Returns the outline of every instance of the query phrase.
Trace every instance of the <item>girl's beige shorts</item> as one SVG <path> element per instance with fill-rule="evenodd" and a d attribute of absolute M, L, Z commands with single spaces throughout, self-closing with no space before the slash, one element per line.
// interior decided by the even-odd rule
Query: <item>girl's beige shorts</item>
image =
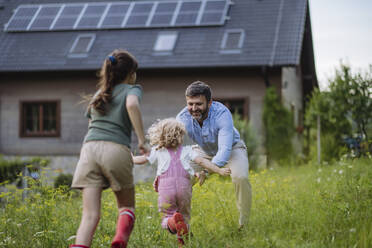
<path fill-rule="evenodd" d="M 111 187 L 113 191 L 119 191 L 123 189 L 134 188 L 133 179 L 133 162 L 130 149 L 126 146 L 108 141 L 90 141 L 83 144 L 81 151 L 79 160 L 73 177 L 72 188 L 100 187 L 104 189 Z"/>

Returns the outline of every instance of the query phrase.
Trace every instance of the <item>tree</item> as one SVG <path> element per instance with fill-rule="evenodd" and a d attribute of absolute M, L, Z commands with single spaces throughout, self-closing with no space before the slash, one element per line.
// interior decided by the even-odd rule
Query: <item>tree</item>
<path fill-rule="evenodd" d="M 334 152 L 338 148 L 344 146 L 343 138 L 352 136 L 354 134 L 365 138 L 368 151 L 368 125 L 372 120 L 372 66 L 366 74 L 359 73 L 353 74 L 349 66 L 341 64 L 339 69 L 336 69 L 334 78 L 329 79 L 329 91 L 320 92 L 319 90 L 315 90 L 311 96 L 307 109 L 305 119 L 305 124 L 315 129 L 316 127 L 316 118 L 319 114 L 321 120 L 322 134 L 327 135 L 330 142 L 329 136 L 335 139 L 331 143 L 337 147 L 332 148 Z M 337 158 L 336 152 L 333 157 Z M 324 144 L 329 148 L 329 144 Z"/>
<path fill-rule="evenodd" d="M 357 127 L 357 131 L 361 136 L 365 138 L 368 151 L 369 141 L 369 135 L 367 129 L 368 125 L 372 120 L 372 64 L 367 72 L 363 76 L 361 73 L 357 73 L 352 79 L 350 83 L 349 100 L 352 116 L 353 121 L 355 122 Z"/>

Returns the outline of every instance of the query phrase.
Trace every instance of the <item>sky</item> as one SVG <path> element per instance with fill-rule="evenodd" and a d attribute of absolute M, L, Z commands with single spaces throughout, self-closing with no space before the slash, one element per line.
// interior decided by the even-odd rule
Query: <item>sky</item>
<path fill-rule="evenodd" d="M 333 77 L 335 69 L 339 67 L 341 60 L 352 67 L 352 71 L 363 71 L 367 70 L 368 66 L 372 64 L 372 0 L 309 0 L 310 4 L 310 10 L 316 70 L 320 88 L 322 90 L 326 89 L 328 84 L 328 79 Z"/>

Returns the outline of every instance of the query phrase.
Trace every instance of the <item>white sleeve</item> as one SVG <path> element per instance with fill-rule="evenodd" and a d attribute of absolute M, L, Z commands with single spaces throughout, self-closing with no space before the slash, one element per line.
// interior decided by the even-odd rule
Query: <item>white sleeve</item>
<path fill-rule="evenodd" d="M 197 156 L 199 155 L 198 152 L 194 151 L 192 148 L 192 146 L 188 145 L 190 146 L 186 146 L 185 148 L 187 152 L 187 157 L 190 161 L 194 161 Z"/>
<path fill-rule="evenodd" d="M 150 164 L 154 164 L 154 163 L 157 159 L 157 154 L 158 152 L 155 148 L 154 146 L 151 150 L 151 151 L 149 155 L 148 157 L 147 155 L 147 160 L 148 160 Z"/>

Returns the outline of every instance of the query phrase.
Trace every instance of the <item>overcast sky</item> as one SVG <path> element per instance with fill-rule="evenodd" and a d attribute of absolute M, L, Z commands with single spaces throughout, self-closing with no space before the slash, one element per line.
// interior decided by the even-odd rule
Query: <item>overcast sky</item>
<path fill-rule="evenodd" d="M 369 64 L 372 64 L 372 0 L 309 0 L 310 4 L 310 9 L 312 30 L 317 74 L 321 90 L 327 86 L 327 78 L 331 77 L 334 73 L 335 68 L 339 66 L 341 59 L 349 64 L 354 70 L 366 70 Z"/>

